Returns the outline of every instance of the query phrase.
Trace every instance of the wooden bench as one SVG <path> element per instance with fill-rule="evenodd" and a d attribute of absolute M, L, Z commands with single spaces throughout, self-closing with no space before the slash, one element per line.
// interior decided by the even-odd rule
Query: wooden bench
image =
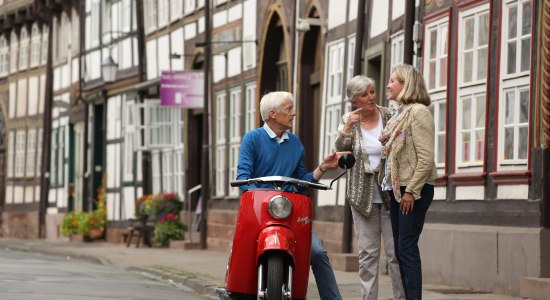
<path fill-rule="evenodd" d="M 138 248 L 143 239 L 143 244 L 152 247 L 152 239 L 154 235 L 154 223 L 148 221 L 148 216 L 144 215 L 139 220 L 135 219 L 130 219 L 131 225 L 128 229 L 128 231 L 126 234 L 126 244 L 128 248 L 131 244 L 133 239 L 137 240 L 136 241 L 136 248 Z"/>

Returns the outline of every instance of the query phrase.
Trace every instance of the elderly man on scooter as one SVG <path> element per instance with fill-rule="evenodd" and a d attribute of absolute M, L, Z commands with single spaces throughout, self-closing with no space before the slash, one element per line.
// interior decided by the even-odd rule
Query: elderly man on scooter
<path fill-rule="evenodd" d="M 338 160 L 341 155 L 350 152 L 335 152 L 325 157 L 319 167 L 308 173 L 303 163 L 304 153 L 304 148 L 299 138 L 289 131 L 292 127 L 292 123 L 296 114 L 293 103 L 293 95 L 287 92 L 278 91 L 265 94 L 260 101 L 260 113 L 264 123 L 263 127 L 248 132 L 244 135 L 241 145 L 237 171 L 237 181 L 266 176 L 285 176 L 313 182 L 317 182 L 328 169 L 332 169 L 338 167 Z M 311 266 L 314 274 L 321 299 L 332 300 L 342 299 L 338 289 L 337 283 L 327 254 L 316 234 L 312 232 Z M 240 186 L 242 191 L 260 187 L 251 185 Z"/>

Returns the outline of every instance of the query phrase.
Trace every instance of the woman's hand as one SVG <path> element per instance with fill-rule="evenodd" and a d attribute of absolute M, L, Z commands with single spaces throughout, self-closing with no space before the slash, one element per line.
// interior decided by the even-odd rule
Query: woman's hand
<path fill-rule="evenodd" d="M 400 210 L 402 214 L 406 215 L 411 212 L 413 211 L 414 203 L 415 200 L 413 195 L 411 193 L 405 192 L 402 196 L 400 204 Z"/>
<path fill-rule="evenodd" d="M 344 133 L 349 134 L 351 130 L 351 129 L 356 123 L 360 122 L 360 114 L 363 108 L 358 108 L 350 113 L 342 129 Z"/>

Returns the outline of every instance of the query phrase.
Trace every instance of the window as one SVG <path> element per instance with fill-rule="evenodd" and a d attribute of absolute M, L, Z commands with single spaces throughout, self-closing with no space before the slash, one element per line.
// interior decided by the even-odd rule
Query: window
<path fill-rule="evenodd" d="M 530 0 L 507 0 L 504 4 L 502 23 L 501 53 L 502 53 L 499 101 L 499 109 L 498 156 L 499 169 L 525 169 L 527 165 L 530 138 L 529 131 L 530 92 L 529 88 L 530 80 L 531 49 L 532 15 L 532 5 Z"/>
<path fill-rule="evenodd" d="M 15 152 L 15 135 L 14 131 L 9 131 L 8 144 L 7 168 L 7 177 L 10 178 L 14 177 L 14 172 Z"/>
<path fill-rule="evenodd" d="M 37 153 L 35 175 L 37 177 L 41 174 L 42 170 L 41 171 L 42 165 L 42 157 L 43 137 L 43 130 L 41 127 L 39 130 L 38 128 L 37 138 L 36 151 Z"/>
<path fill-rule="evenodd" d="M 448 51 L 448 23 L 447 19 L 437 21 L 433 22 L 428 25 L 426 31 L 426 48 L 427 54 L 424 60 L 424 74 L 428 90 L 431 92 L 446 88 L 447 84 Z M 482 67 L 486 67 L 486 63 L 485 65 Z"/>
<path fill-rule="evenodd" d="M 91 49 L 99 46 L 100 38 L 100 27 L 96 25 L 100 23 L 100 10 L 101 6 L 100 0 L 91 0 L 91 4 L 88 0 L 86 6 L 86 15 L 85 26 L 86 30 L 85 35 L 86 42 L 85 45 L 85 49 Z"/>
<path fill-rule="evenodd" d="M 226 113 L 225 108 L 226 96 L 225 92 L 221 92 L 216 95 L 216 141 L 216 165 L 215 169 L 216 183 L 216 190 L 215 192 L 217 196 L 221 196 L 225 195 L 225 187 L 226 179 L 225 175 L 226 159 Z"/>
<path fill-rule="evenodd" d="M 57 141 L 58 129 L 52 129 L 51 136 L 51 146 L 50 167 L 50 185 L 53 187 L 57 186 L 57 182 L 56 178 L 57 172 L 58 148 L 59 149 Z"/>
<path fill-rule="evenodd" d="M 488 56 L 487 56 L 489 33 L 488 19 L 489 15 L 489 4 L 484 4 L 459 13 L 459 42 L 458 69 L 459 86 L 458 84 L 456 159 L 458 168 L 472 167 L 468 171 L 479 171 L 484 162 L 485 143 L 486 103 L 486 88 Z M 447 31 L 442 24 L 441 28 L 443 32 Z M 434 82 L 437 88 L 437 78 Z"/>
<path fill-rule="evenodd" d="M 49 28 L 46 26 L 44 26 L 43 29 L 42 39 L 41 56 L 41 62 L 42 64 L 46 64 L 47 60 L 48 49 L 49 35 Z"/>
<path fill-rule="evenodd" d="M 445 165 L 446 134 L 446 112 L 447 114 L 446 105 L 446 99 L 439 99 L 433 98 L 431 104 L 430 109 L 434 118 L 435 128 L 435 160 L 437 167 L 444 167 Z"/>
<path fill-rule="evenodd" d="M 20 51 L 19 66 L 20 70 L 24 70 L 28 67 L 29 59 L 29 44 L 30 42 L 28 34 L 26 28 L 22 28 L 20 36 L 21 36 Z"/>
<path fill-rule="evenodd" d="M 325 123 L 325 129 L 324 146 L 321 154 L 324 156 L 328 154 L 332 151 L 341 114 L 343 86 L 344 47 L 344 41 L 340 41 L 328 46 L 328 78 L 327 91 L 326 89 L 327 96 L 325 97 L 326 101 L 324 109 Z"/>
<path fill-rule="evenodd" d="M 458 138 L 460 145 L 457 152 L 459 153 L 459 165 L 483 164 L 484 156 L 485 114 L 486 98 L 484 93 L 483 93 L 461 97 L 459 101 L 459 116 L 458 120 L 459 126 Z"/>
<path fill-rule="evenodd" d="M 1 35 L 0 40 L 0 76 L 7 76 L 9 72 L 9 62 L 10 64 L 9 57 L 9 46 L 7 41 L 5 37 Z"/>
<path fill-rule="evenodd" d="M 506 75 L 509 75 L 528 72 L 530 69 L 530 58 L 532 15 L 531 1 L 527 0 L 521 1 L 508 1 L 503 12 L 504 16 L 503 25 L 503 36 L 504 44 L 503 49 Z"/>
<path fill-rule="evenodd" d="M 246 84 L 245 107 L 245 126 L 244 131 L 247 132 L 252 130 L 256 128 L 256 83 Z"/>
<path fill-rule="evenodd" d="M 158 148 L 171 147 L 174 138 L 173 134 L 174 124 L 174 110 L 170 107 L 166 107 L 160 106 L 160 100 L 154 100 L 148 99 L 146 102 L 146 109 L 145 124 L 147 132 L 146 139 L 146 143 L 149 147 Z"/>
<path fill-rule="evenodd" d="M 484 9 L 472 12 L 466 15 L 461 18 L 461 40 L 460 57 L 462 60 L 461 79 L 463 84 L 474 83 L 485 80 L 487 75 L 487 70 L 488 58 L 487 54 L 489 35 L 489 14 L 488 9 Z"/>
<path fill-rule="evenodd" d="M 351 36 L 348 40 L 348 58 L 347 77 L 347 81 L 351 80 L 353 78 L 354 72 L 353 74 L 355 55 L 355 36 Z"/>
<path fill-rule="evenodd" d="M 276 77 L 276 90 L 283 91 L 289 90 L 288 89 L 288 76 L 287 61 L 286 54 L 285 45 L 286 44 L 282 43 L 279 46 L 279 57 L 277 62 L 276 63 L 277 72 Z"/>
<path fill-rule="evenodd" d="M 41 38 L 42 38 L 40 30 L 37 24 L 32 25 L 31 44 L 31 56 L 30 65 L 31 67 L 35 67 L 39 65 L 40 61 L 40 54 Z"/>
<path fill-rule="evenodd" d="M 33 177 L 35 174 L 36 168 L 35 170 L 36 148 L 37 144 L 35 143 L 37 142 L 36 137 L 37 131 L 36 129 L 32 129 L 28 131 L 27 141 L 26 166 L 26 174 L 25 176 L 29 177 Z"/>
<path fill-rule="evenodd" d="M 518 163 L 523 164 L 527 163 L 529 140 L 529 86 L 524 86 L 505 90 L 503 102 L 500 123 L 502 123 L 501 137 L 500 138 L 502 145 L 499 149 L 501 150 L 500 159 L 502 163 Z"/>
<path fill-rule="evenodd" d="M 241 94 L 241 89 L 242 88 L 238 87 L 231 90 L 230 95 L 230 133 L 229 156 L 229 181 L 236 179 L 238 159 L 241 139 L 241 101 L 242 103 Z M 238 196 L 239 192 L 239 188 L 230 188 L 230 195 Z"/>
<path fill-rule="evenodd" d="M 18 38 L 16 34 L 12 31 L 10 39 L 10 72 L 13 73 L 17 71 L 18 47 L 19 47 L 18 42 Z"/>
<path fill-rule="evenodd" d="M 15 164 L 15 177 L 23 177 L 25 173 L 26 146 L 26 131 L 22 130 L 21 131 L 17 131 L 16 136 L 16 141 Z"/>
<path fill-rule="evenodd" d="M 390 60 L 391 67 L 395 66 L 399 64 L 403 63 L 403 58 L 404 50 L 403 46 L 404 40 L 404 35 L 402 31 L 393 36 L 391 39 L 391 62 Z"/>
<path fill-rule="evenodd" d="M 173 164 L 172 157 L 173 154 L 171 150 L 164 150 L 160 153 L 162 153 L 162 166 L 163 188 L 163 192 L 172 192 L 173 190 L 172 182 L 174 178 L 173 177 L 173 172 L 174 168 Z"/>

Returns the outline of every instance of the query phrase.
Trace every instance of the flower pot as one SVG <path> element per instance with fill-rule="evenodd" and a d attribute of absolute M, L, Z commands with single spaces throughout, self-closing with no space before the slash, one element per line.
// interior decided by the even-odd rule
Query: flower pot
<path fill-rule="evenodd" d="M 89 230 L 87 234 L 87 237 L 91 239 L 91 240 L 95 240 L 101 238 L 103 235 L 103 228 L 93 228 Z"/>
<path fill-rule="evenodd" d="M 83 242 L 84 238 L 85 237 L 81 234 L 71 234 L 69 237 L 70 242 Z"/>

